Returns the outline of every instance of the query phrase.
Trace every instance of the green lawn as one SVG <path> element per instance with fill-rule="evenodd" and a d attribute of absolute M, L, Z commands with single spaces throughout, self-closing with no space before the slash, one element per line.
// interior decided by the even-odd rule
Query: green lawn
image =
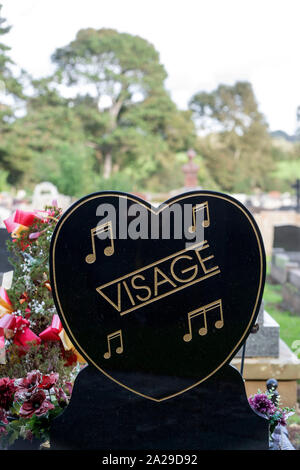
<path fill-rule="evenodd" d="M 294 352 L 299 351 L 298 357 L 300 358 L 300 316 L 293 315 L 288 311 L 282 309 L 281 306 L 282 299 L 281 290 L 281 285 L 277 285 L 271 284 L 267 279 L 265 286 L 264 294 L 263 297 L 265 305 L 265 310 L 277 321 L 280 326 L 280 337 Z M 293 347 L 293 342 L 297 340 L 299 341 L 297 348 Z"/>

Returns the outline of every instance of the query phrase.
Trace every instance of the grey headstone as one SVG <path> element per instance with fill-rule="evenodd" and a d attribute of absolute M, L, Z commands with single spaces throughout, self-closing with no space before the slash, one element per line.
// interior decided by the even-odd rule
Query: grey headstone
<path fill-rule="evenodd" d="M 289 282 L 286 282 L 282 287 L 282 307 L 287 310 L 294 314 L 299 315 L 300 315 L 300 289 L 296 286 Z"/>
<path fill-rule="evenodd" d="M 264 320 L 264 300 L 262 300 L 259 311 L 256 321 L 256 324 L 261 325 L 263 324 Z"/>
<path fill-rule="evenodd" d="M 288 257 L 290 261 L 291 262 L 295 262 L 299 264 L 300 264 L 300 251 L 298 252 L 291 251 L 287 252 L 287 251 L 285 252 Z"/>
<path fill-rule="evenodd" d="M 300 251 L 300 227 L 293 225 L 278 225 L 274 227 L 274 233 L 273 248 L 282 248 L 286 251 Z"/>
<path fill-rule="evenodd" d="M 276 267 L 280 268 L 285 269 L 286 264 L 289 262 L 289 258 L 286 253 L 277 253 L 275 256 L 275 263 L 274 263 Z"/>
<path fill-rule="evenodd" d="M 248 336 L 246 346 L 245 357 L 279 357 L 279 343 L 280 329 L 279 325 L 265 310 L 263 316 L 264 319 L 263 324 L 259 325 L 259 329 L 257 333 L 253 333 Z M 242 353 L 242 349 L 241 348 L 235 357 L 241 357 Z"/>
<path fill-rule="evenodd" d="M 279 247 L 280 248 L 277 248 L 273 247 L 272 250 L 272 262 L 275 262 L 275 258 L 276 254 L 283 253 L 284 253 L 285 250 L 284 249 Z"/>
<path fill-rule="evenodd" d="M 288 274 L 289 270 L 300 267 L 298 261 L 291 261 L 288 253 L 280 251 L 279 253 L 278 251 L 273 254 L 272 259 L 270 274 L 272 279 L 276 282 L 282 284 L 286 282 L 288 278 Z"/>
<path fill-rule="evenodd" d="M 300 269 L 291 269 L 290 271 L 289 269 L 287 281 L 296 287 L 300 290 Z"/>
<path fill-rule="evenodd" d="M 3 273 L 11 270 L 12 266 L 8 260 L 9 257 L 11 256 L 7 248 L 6 243 L 7 240 L 11 239 L 10 235 L 7 231 L 6 228 L 0 228 L 0 273 Z"/>

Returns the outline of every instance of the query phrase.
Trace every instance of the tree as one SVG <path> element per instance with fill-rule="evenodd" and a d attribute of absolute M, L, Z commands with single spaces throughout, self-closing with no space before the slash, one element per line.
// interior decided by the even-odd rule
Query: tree
<path fill-rule="evenodd" d="M 0 119 L 2 123 L 7 121 L 7 119 L 13 115 L 13 111 L 12 106 L 7 103 L 8 99 L 4 99 L 9 96 L 15 98 L 24 98 L 22 87 L 22 85 L 19 79 L 15 77 L 12 71 L 12 66 L 15 64 L 7 54 L 11 47 L 6 46 L 3 42 L 0 42 L 0 92 L 2 96 L 0 104 Z M 0 3 L 0 35 L 1 37 L 5 35 L 10 31 L 11 27 L 6 24 L 6 20 L 1 15 L 2 6 Z"/>
<path fill-rule="evenodd" d="M 173 178 L 168 179 L 168 172 L 176 167 L 176 153 L 193 146 L 196 135 L 191 111 L 179 111 L 164 86 L 166 73 L 159 61 L 159 55 L 152 45 L 144 39 L 109 29 L 95 30 L 91 28 L 79 31 L 74 41 L 54 53 L 52 59 L 57 65 L 55 75 L 31 81 L 32 89 L 30 96 L 26 96 L 26 114 L 10 123 L 0 145 L 3 166 L 9 173 L 10 184 L 31 186 L 42 179 L 50 180 L 65 194 L 77 196 L 112 186 L 116 189 L 120 185 L 129 191 L 151 189 L 160 190 L 172 185 Z M 62 84 L 69 87 L 67 98 L 64 94 Z"/>
<path fill-rule="evenodd" d="M 184 119 L 164 88 L 165 70 L 159 61 L 159 55 L 152 45 L 143 38 L 125 33 L 119 33 L 112 29 L 103 29 L 97 30 L 90 28 L 79 31 L 74 41 L 65 47 L 57 50 L 52 58 L 57 65 L 57 72 L 60 82 L 72 87 L 86 90 L 86 96 L 75 96 L 74 105 L 81 114 L 90 143 L 94 147 L 104 178 L 109 178 L 114 170 L 119 171 L 125 170 L 135 181 L 137 174 L 140 183 L 146 180 L 172 159 L 172 152 L 175 147 L 182 147 L 193 126 L 190 116 L 186 113 L 185 117 L 189 124 L 184 126 L 184 130 L 177 134 L 173 129 L 180 129 Z M 90 105 L 90 115 L 85 105 L 88 101 Z"/>
<path fill-rule="evenodd" d="M 33 89 L 33 95 L 27 98 L 27 114 L 11 123 L 0 146 L 3 152 L 3 160 L 10 173 L 9 181 L 14 184 L 23 183 L 27 188 L 42 180 L 50 181 L 57 186 L 61 193 L 73 196 L 81 196 L 90 190 L 89 184 L 92 177 L 94 160 L 93 151 L 85 142 L 86 138 L 81 120 L 72 107 L 67 99 L 61 97 L 52 85 L 53 80 L 50 76 L 46 79 L 32 81 Z"/>
<path fill-rule="evenodd" d="M 3 144 L 5 138 L 10 129 L 10 124 L 14 116 L 16 101 L 23 100 L 24 98 L 22 85 L 20 77 L 16 78 L 12 70 L 14 63 L 8 55 L 7 52 L 11 49 L 2 42 L 0 42 L 0 168 L 2 172 L 9 175 L 11 168 L 7 158 L 7 153 Z M 1 37 L 5 35 L 10 31 L 11 27 L 7 25 L 5 19 L 1 17 L 2 4 L 0 6 L 0 35 Z"/>
<path fill-rule="evenodd" d="M 233 85 L 219 85 L 217 89 L 211 92 L 200 92 L 194 95 L 189 102 L 189 106 L 193 113 L 198 129 L 205 130 L 208 135 L 204 138 L 199 140 L 200 153 L 206 158 L 208 168 L 218 185 L 226 190 L 233 191 L 249 191 L 255 187 L 267 188 L 270 177 L 270 172 L 273 166 L 271 151 L 271 139 L 268 133 L 268 126 L 263 115 L 258 108 L 251 84 L 247 82 L 237 82 Z"/>
<path fill-rule="evenodd" d="M 199 92 L 192 97 L 189 104 L 191 110 L 195 113 L 197 118 L 206 129 L 228 132 L 234 131 L 238 135 L 243 135 L 254 122 L 258 122 L 263 126 L 267 127 L 264 117 L 259 111 L 252 87 L 249 82 L 241 82 L 237 81 L 233 86 L 220 84 L 217 89 L 211 92 Z"/>

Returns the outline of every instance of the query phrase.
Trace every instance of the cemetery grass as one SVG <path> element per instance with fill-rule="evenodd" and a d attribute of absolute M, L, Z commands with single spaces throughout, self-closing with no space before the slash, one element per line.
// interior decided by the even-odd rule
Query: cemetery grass
<path fill-rule="evenodd" d="M 300 316 L 295 315 L 288 311 L 283 309 L 281 305 L 282 304 L 281 285 L 272 284 L 267 281 L 265 285 L 264 295 L 263 297 L 265 304 L 265 308 L 268 312 L 277 322 L 280 326 L 280 336 L 283 341 L 292 349 L 294 353 L 296 352 L 293 346 L 294 341 L 300 340 Z M 298 356 L 300 359 L 300 351 Z"/>
<path fill-rule="evenodd" d="M 285 310 L 282 306 L 282 288 L 280 284 L 275 284 L 271 281 L 269 276 L 270 272 L 270 265 L 271 259 L 267 256 L 267 271 L 265 287 L 263 297 L 266 311 L 275 319 L 280 326 L 280 337 L 295 354 L 297 352 L 293 346 L 294 341 L 300 340 L 300 316 L 292 314 L 290 311 Z M 300 352 L 298 346 L 298 356 L 300 359 Z"/>

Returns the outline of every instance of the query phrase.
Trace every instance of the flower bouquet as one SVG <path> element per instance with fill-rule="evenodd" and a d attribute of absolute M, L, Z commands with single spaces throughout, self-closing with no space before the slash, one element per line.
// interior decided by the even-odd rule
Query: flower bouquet
<path fill-rule="evenodd" d="M 0 285 L 0 447 L 8 448 L 20 439 L 22 443 L 37 439 L 47 440 L 52 419 L 57 416 L 68 402 L 71 392 L 71 386 L 81 366 L 86 363 L 76 350 L 67 335 L 56 311 L 51 291 L 48 260 L 51 237 L 62 212 L 55 201 L 41 211 L 29 211 L 18 210 L 3 222 L 12 238 L 6 243 L 11 256 L 11 261 L 13 268 L 13 279 L 9 290 Z"/>
<path fill-rule="evenodd" d="M 43 375 L 39 370 L 34 370 L 21 379 L 10 379 L 6 377 L 0 379 L 0 437 L 1 447 L 5 449 L 11 448 L 17 439 L 21 438 L 31 442 L 34 440 L 40 444 L 49 442 L 49 435 L 52 418 L 53 419 L 60 414 L 68 403 L 72 392 L 72 384 L 66 381 L 61 387 L 59 384 L 59 373 L 53 373 Z"/>
<path fill-rule="evenodd" d="M 296 412 L 293 408 L 279 406 L 280 401 L 280 397 L 273 394 L 273 390 L 262 392 L 258 389 L 258 393 L 249 397 L 249 403 L 252 408 L 263 415 L 269 420 L 269 425 L 270 439 L 271 443 L 276 437 L 276 430 L 280 429 L 281 426 L 286 427 L 288 418 Z"/>

